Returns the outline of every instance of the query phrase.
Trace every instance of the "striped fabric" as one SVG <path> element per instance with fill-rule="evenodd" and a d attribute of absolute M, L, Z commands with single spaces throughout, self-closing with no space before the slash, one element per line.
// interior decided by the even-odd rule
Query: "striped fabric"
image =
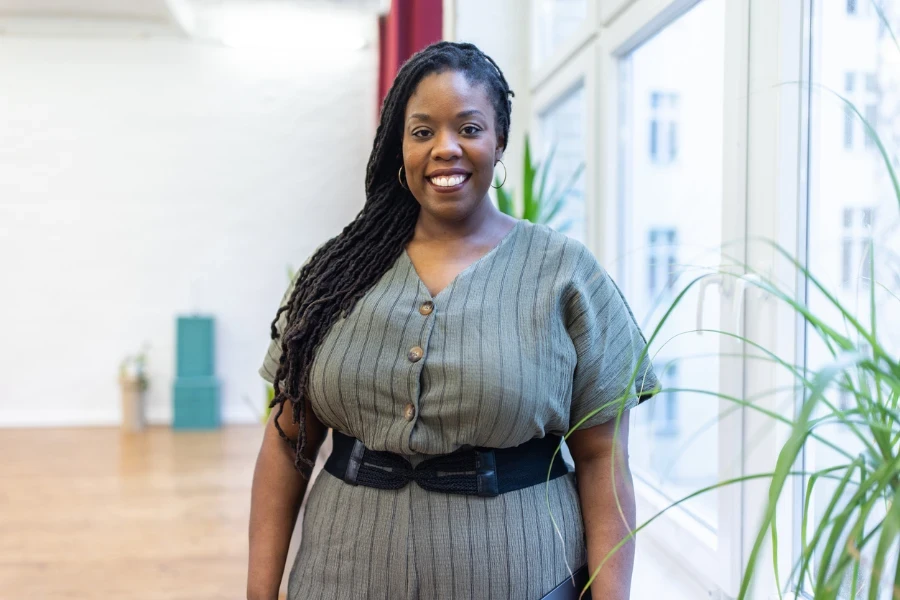
<path fill-rule="evenodd" d="M 362 440 L 368 448 L 405 454 L 415 466 L 428 455 L 449 453 L 463 446 L 510 447 L 550 433 L 562 435 L 589 412 L 604 406 L 581 427 L 595 426 L 615 417 L 632 374 L 638 370 L 634 393 L 625 403 L 626 410 L 639 403 L 637 398 L 658 385 L 648 358 L 640 358 L 646 342 L 617 286 L 583 245 L 547 227 L 520 220 L 494 249 L 466 269 L 433 298 L 405 252 L 345 319 L 338 320 L 317 351 L 310 377 L 311 405 L 322 423 Z M 586 561 L 585 539 L 574 472 L 544 484 L 490 498 L 432 493 L 412 484 L 395 491 L 351 486 L 323 472 L 309 492 L 301 544 L 290 578 L 289 599 L 338 598 L 436 599 L 461 598 L 540 598 Z M 259 374 L 271 383 L 278 363 L 280 344 L 271 343 Z M 562 538 L 555 534 L 547 506 L 547 495 Z M 425 302 L 433 302 L 433 311 L 420 310 Z M 420 360 L 410 349 L 423 349 Z"/>

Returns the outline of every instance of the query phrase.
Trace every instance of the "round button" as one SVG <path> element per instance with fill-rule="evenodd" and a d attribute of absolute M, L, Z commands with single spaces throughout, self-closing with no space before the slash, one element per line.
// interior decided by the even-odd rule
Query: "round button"
<path fill-rule="evenodd" d="M 408 421 L 412 421 L 415 416 L 415 406 L 409 402 L 404 408 L 404 418 Z"/>
<path fill-rule="evenodd" d="M 423 315 L 428 316 L 433 312 L 434 308 L 434 303 L 431 301 L 427 301 L 422 303 L 419 308 L 419 312 Z"/>
<path fill-rule="evenodd" d="M 409 361 L 414 363 L 419 361 L 424 355 L 424 350 L 420 347 L 416 346 L 411 348 L 408 353 L 408 357 Z"/>

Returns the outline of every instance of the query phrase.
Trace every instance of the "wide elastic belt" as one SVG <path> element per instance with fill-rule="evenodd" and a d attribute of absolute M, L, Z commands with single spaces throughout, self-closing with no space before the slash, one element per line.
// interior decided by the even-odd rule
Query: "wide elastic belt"
<path fill-rule="evenodd" d="M 360 440 L 332 429 L 333 451 L 323 468 L 332 475 L 350 484 L 385 489 L 400 489 L 412 481 L 429 491 L 490 497 L 535 485 L 547 481 L 548 471 L 553 455 L 561 440 L 560 436 L 552 435 L 532 439 L 516 447 L 498 449 L 484 448 L 461 449 L 449 454 L 430 457 L 414 467 L 403 455 L 390 452 L 368 450 Z M 548 475 L 551 480 L 566 474 L 569 470 L 558 454 Z"/>

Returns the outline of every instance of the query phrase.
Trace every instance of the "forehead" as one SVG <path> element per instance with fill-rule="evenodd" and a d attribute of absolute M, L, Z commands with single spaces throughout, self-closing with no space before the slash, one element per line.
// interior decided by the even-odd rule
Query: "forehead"
<path fill-rule="evenodd" d="M 480 83 L 471 83 L 461 71 L 446 71 L 441 73 L 433 73 L 428 75 L 421 80 L 408 100 L 405 113 L 407 120 L 412 113 L 426 114 L 433 118 L 452 118 L 461 112 L 472 109 L 478 109 L 488 117 L 493 117 L 494 113 L 492 104 L 484 85 Z"/>

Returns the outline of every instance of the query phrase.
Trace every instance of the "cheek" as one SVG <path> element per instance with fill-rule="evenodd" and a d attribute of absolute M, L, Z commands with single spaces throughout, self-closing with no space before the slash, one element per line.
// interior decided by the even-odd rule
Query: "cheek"
<path fill-rule="evenodd" d="M 496 160 L 492 147 L 486 147 L 484 148 L 479 148 L 478 152 L 473 157 L 473 162 L 484 175 L 490 177 Z"/>
<path fill-rule="evenodd" d="M 411 146 L 404 146 L 402 154 L 404 163 L 409 171 L 414 172 L 420 172 L 426 167 L 428 158 L 426 153 Z"/>

